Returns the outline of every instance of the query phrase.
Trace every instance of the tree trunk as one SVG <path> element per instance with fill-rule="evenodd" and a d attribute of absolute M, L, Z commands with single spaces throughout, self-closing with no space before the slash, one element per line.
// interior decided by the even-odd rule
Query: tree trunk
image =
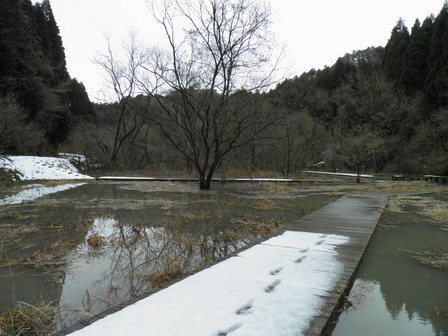
<path fill-rule="evenodd" d="M 356 182 L 359 183 L 361 182 L 361 171 L 360 167 L 357 168 L 356 177 Z"/>
<path fill-rule="evenodd" d="M 202 190 L 210 190 L 211 186 L 211 181 L 219 161 L 215 161 L 211 166 L 208 172 L 209 173 L 203 172 L 204 171 L 199 172 L 199 188 Z"/>
<path fill-rule="evenodd" d="M 199 188 L 202 190 L 210 190 L 211 182 L 211 177 L 209 173 L 207 177 L 206 176 L 206 175 L 202 173 L 200 173 L 199 176 Z"/>

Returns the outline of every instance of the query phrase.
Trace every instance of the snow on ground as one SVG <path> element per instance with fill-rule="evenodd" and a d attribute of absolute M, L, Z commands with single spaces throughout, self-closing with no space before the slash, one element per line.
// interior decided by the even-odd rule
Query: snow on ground
<path fill-rule="evenodd" d="M 86 184 L 84 183 L 78 183 L 76 184 L 67 184 L 50 187 L 40 186 L 42 185 L 37 185 L 27 186 L 28 188 L 16 194 L 8 196 L 0 200 L 0 206 L 10 204 L 19 204 L 25 201 L 32 201 L 42 196 L 62 191 L 71 189 Z"/>
<path fill-rule="evenodd" d="M 86 175 L 80 174 L 74 165 L 67 159 L 63 158 L 30 156 L 8 156 L 4 157 L 0 157 L 0 167 L 18 171 L 21 175 L 20 180 L 61 180 L 68 179 L 66 180 L 83 179 L 94 179 L 91 177 Z"/>
<path fill-rule="evenodd" d="M 306 330 L 314 316 L 318 315 L 326 294 L 334 289 L 336 280 L 343 270 L 343 265 L 337 259 L 336 247 L 347 242 L 348 238 L 343 236 L 287 231 L 283 235 L 272 238 L 214 266 L 187 278 L 159 292 L 139 301 L 84 328 L 71 334 L 72 336 L 127 335 L 149 335 L 217 336 L 221 335 L 242 336 L 269 336 L 273 335 L 282 336 L 301 335 Z"/>
<path fill-rule="evenodd" d="M 313 171 L 303 171 L 306 173 L 319 174 L 332 175 L 341 176 L 356 177 L 357 175 L 358 174 L 350 173 L 339 173 L 331 172 Z M 360 174 L 360 177 L 369 178 L 374 178 L 374 175 Z"/>
<path fill-rule="evenodd" d="M 58 153 L 58 155 L 59 157 L 67 159 L 79 165 L 81 164 L 85 164 L 88 160 L 86 156 L 81 154 L 67 153 L 60 152 L 62 153 Z"/>
<path fill-rule="evenodd" d="M 252 182 L 250 181 L 261 182 L 292 182 L 293 180 L 294 179 L 284 178 L 233 178 L 235 179 L 230 178 L 231 180 L 240 181 L 247 181 Z"/>

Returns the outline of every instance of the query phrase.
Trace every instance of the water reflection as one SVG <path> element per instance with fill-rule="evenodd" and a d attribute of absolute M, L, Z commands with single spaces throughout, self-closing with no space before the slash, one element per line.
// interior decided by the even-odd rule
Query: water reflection
<path fill-rule="evenodd" d="M 72 253 L 71 262 L 68 268 L 70 272 L 66 274 L 59 304 L 61 310 L 64 317 L 64 323 L 69 325 L 78 320 L 148 292 L 155 287 L 163 286 L 170 281 L 198 267 L 204 263 L 224 256 L 234 251 L 246 243 L 223 232 L 211 235 L 208 228 L 202 227 L 203 232 L 198 232 L 197 228 L 182 232 L 184 226 L 179 223 L 165 223 L 165 226 L 151 227 L 124 224 L 113 218 L 96 218 L 86 235 L 86 240 L 77 247 Z M 93 236 L 95 241 L 100 243 L 91 243 Z"/>
<path fill-rule="evenodd" d="M 245 245 L 277 229 L 280 222 L 287 222 L 297 219 L 331 201 L 333 195 L 304 195 L 298 190 L 275 192 L 267 191 L 258 185 L 219 186 L 220 190 L 208 193 L 198 193 L 195 186 L 182 186 L 182 190 L 163 190 L 167 185 L 161 184 L 152 191 L 148 185 L 98 184 L 89 184 L 28 203 L 0 207 L 0 229 L 2 249 L 4 253 L 0 253 L 0 306 L 6 307 L 13 296 L 18 300 L 33 304 L 39 300 L 52 301 L 58 312 L 58 328 L 62 328 L 111 307 L 115 306 L 165 285 L 168 281 L 194 270 L 204 264 L 226 256 Z"/>
<path fill-rule="evenodd" d="M 416 213 L 415 209 L 408 208 L 406 213 L 385 212 L 381 221 L 384 226 L 378 228 L 373 237 L 361 266 L 357 273 L 357 279 L 351 294 L 352 299 L 356 302 L 356 296 L 367 294 L 367 299 L 341 315 L 340 319 L 332 335 L 358 335 L 361 329 L 363 335 L 387 335 L 444 336 L 448 335 L 448 270 L 436 269 L 420 264 L 413 258 L 410 251 L 419 252 L 447 247 L 448 233 L 428 223 L 428 220 Z"/>

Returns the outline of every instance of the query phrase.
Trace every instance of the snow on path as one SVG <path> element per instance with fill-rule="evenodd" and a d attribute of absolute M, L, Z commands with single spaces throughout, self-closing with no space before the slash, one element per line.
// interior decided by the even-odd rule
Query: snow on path
<path fill-rule="evenodd" d="M 337 260 L 336 247 L 348 242 L 349 237 L 312 233 L 287 231 L 282 235 L 272 238 L 241 253 L 158 292 L 71 334 L 72 336 L 129 335 L 166 336 L 170 335 L 195 336 L 217 336 L 221 335 L 242 336 L 269 336 L 273 335 L 284 336 L 300 335 L 306 330 L 314 316 L 318 315 L 326 294 L 334 289 L 336 280 L 343 270 L 343 264 Z"/>
<path fill-rule="evenodd" d="M 21 175 L 20 180 L 61 180 L 66 179 L 70 180 L 79 179 L 94 179 L 91 177 L 86 175 L 80 174 L 76 168 L 68 159 L 52 157 L 24 156 L 6 156 L 6 158 L 0 157 L 0 167 L 8 169 L 17 170 Z"/>
<path fill-rule="evenodd" d="M 133 176 L 99 176 L 98 179 L 101 180 L 135 180 L 158 181 L 198 181 L 198 178 L 182 177 L 172 177 L 174 178 L 166 177 L 155 177 Z M 282 178 L 226 178 L 225 181 L 228 182 L 294 182 L 294 179 Z M 213 181 L 217 182 L 222 180 L 219 178 L 212 178 L 212 182 Z"/>
<path fill-rule="evenodd" d="M 304 173 L 319 174 L 330 175 L 341 176 L 356 177 L 357 175 L 358 174 L 352 173 L 342 173 L 332 172 L 314 171 L 303 171 Z M 376 177 L 373 175 L 365 174 L 361 174 L 358 176 L 366 178 L 372 178 Z"/>
<path fill-rule="evenodd" d="M 86 184 L 84 183 L 79 183 L 75 184 L 67 184 L 50 187 L 40 186 L 34 186 L 31 188 L 23 190 L 16 194 L 8 196 L 3 199 L 0 199 L 0 206 L 4 205 L 13 204 L 19 204 L 25 201 L 32 201 L 42 196 L 62 191 L 71 189 Z"/>

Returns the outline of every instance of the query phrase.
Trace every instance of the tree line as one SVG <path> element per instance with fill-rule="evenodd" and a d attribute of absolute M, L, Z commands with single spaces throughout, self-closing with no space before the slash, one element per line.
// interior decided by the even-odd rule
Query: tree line
<path fill-rule="evenodd" d="M 13 114 L 27 126 L 45 132 L 44 138 L 54 147 L 85 154 L 106 169 L 195 171 L 201 181 L 200 188 L 209 189 L 212 175 L 251 174 L 257 169 L 279 172 L 286 176 L 325 165 L 328 170 L 346 169 L 359 173 L 363 171 L 448 174 L 448 1 L 437 16 L 431 15 L 421 23 L 417 19 L 410 32 L 400 18 L 386 46 L 354 51 L 341 57 L 333 65 L 284 80 L 271 89 L 278 59 L 273 57 L 275 44 L 270 33 L 270 9 L 258 1 L 209 0 L 165 2 L 161 7 L 152 6 L 153 17 L 164 29 L 170 50 L 147 49 L 138 44 L 134 35 L 130 37 L 119 58 L 111 44 L 95 61 L 108 79 L 107 84 L 114 96 L 109 102 L 94 105 L 94 112 L 82 85 L 68 77 L 61 39 L 48 0 L 33 6 L 28 1 L 6 0 L 28 16 L 27 22 L 36 22 L 36 34 L 29 31 L 21 39 L 25 42 L 15 41 L 3 28 L 1 42 L 2 57 L 15 66 L 2 66 L 0 85 L 4 105 L 20 108 L 23 115 Z M 25 45 L 36 51 L 32 72 L 26 55 L 18 52 Z M 180 36 L 175 28 L 178 17 L 190 25 Z M 10 16 L 4 15 L 0 23 L 3 27 L 14 26 Z M 23 143 L 15 148 L 15 152 L 26 151 Z M 25 82 L 39 84 L 19 86 Z M 17 24 L 16 32 L 25 27 Z"/>
<path fill-rule="evenodd" d="M 0 154 L 31 154 L 35 153 L 46 154 L 55 151 L 58 145 L 65 141 L 71 130 L 78 122 L 95 120 L 95 112 L 82 83 L 70 77 L 66 67 L 65 54 L 59 30 L 51 8 L 49 0 L 44 0 L 40 3 L 33 4 L 30 0 L 1 0 L 0 5 L 0 141 Z"/>

